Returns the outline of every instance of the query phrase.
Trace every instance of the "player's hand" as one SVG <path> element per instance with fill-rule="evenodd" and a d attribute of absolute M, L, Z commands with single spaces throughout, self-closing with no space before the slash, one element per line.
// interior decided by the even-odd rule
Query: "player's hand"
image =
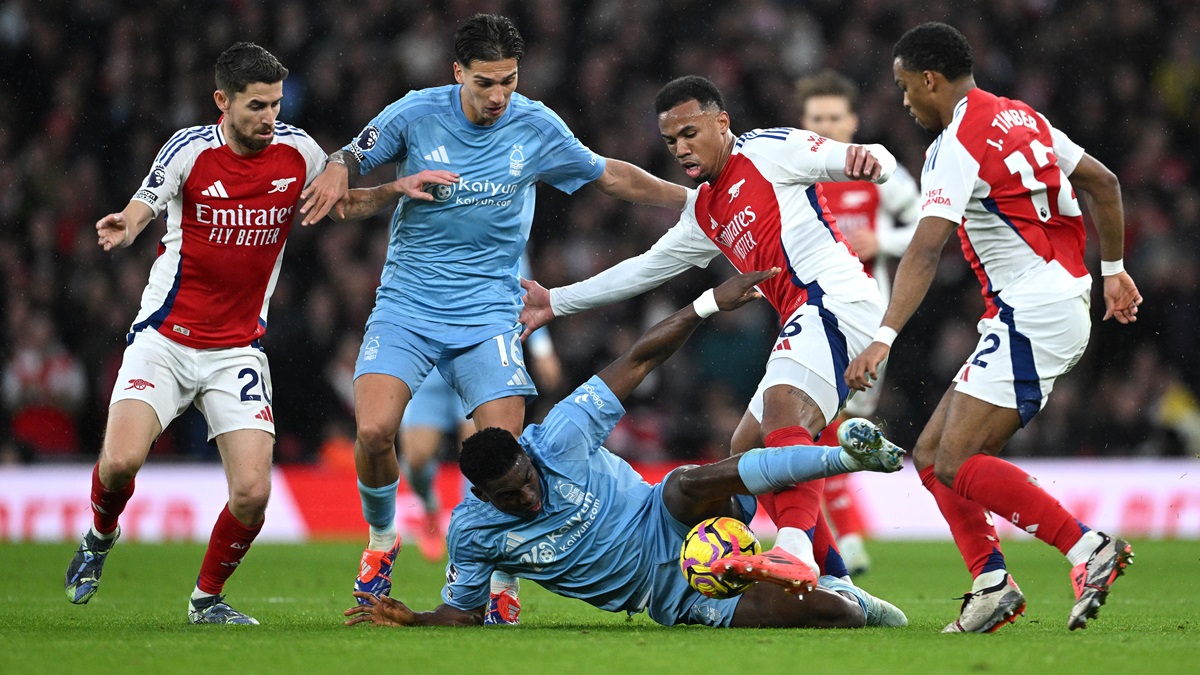
<path fill-rule="evenodd" d="M 876 233 L 872 230 L 868 228 L 859 228 L 843 233 L 850 246 L 853 251 L 861 261 L 868 262 L 874 259 L 878 253 L 878 239 Z"/>
<path fill-rule="evenodd" d="M 737 309 L 751 301 L 762 298 L 762 294 L 754 286 L 781 273 L 781 268 L 774 267 L 768 270 L 749 272 L 738 275 L 727 280 L 714 289 L 714 298 L 720 311 L 731 311 Z"/>
<path fill-rule="evenodd" d="M 872 342 L 864 351 L 851 361 L 845 372 L 845 381 L 850 388 L 861 392 L 872 387 L 872 382 L 878 379 L 878 372 L 880 364 L 885 360 L 890 352 L 890 347 L 880 342 Z"/>
<path fill-rule="evenodd" d="M 1117 274 L 1103 277 L 1104 295 L 1106 310 L 1103 320 L 1115 317 L 1120 324 L 1134 323 L 1137 319 L 1138 306 L 1142 303 L 1143 299 L 1130 275 L 1123 271 Z"/>
<path fill-rule="evenodd" d="M 547 324 L 555 318 L 551 305 L 549 291 L 534 280 L 520 279 L 521 287 L 526 291 L 522 299 L 524 304 L 518 319 L 519 323 L 525 326 L 520 338 L 523 342 L 536 330 Z"/>
<path fill-rule="evenodd" d="M 450 185 L 459 181 L 459 174 L 446 170 L 423 170 L 423 171 L 398 179 L 392 183 L 393 188 L 401 194 L 412 199 L 431 201 L 435 198 L 424 189 L 427 184 Z"/>
<path fill-rule="evenodd" d="M 304 217 L 300 224 L 305 226 L 318 222 L 328 214 L 331 209 L 337 205 L 339 217 L 345 217 L 340 205 L 349 192 L 349 170 L 345 165 L 337 162 L 328 162 L 322 173 L 301 192 L 300 198 L 306 201 L 299 211 Z"/>
<path fill-rule="evenodd" d="M 401 602 L 387 596 L 377 596 L 367 592 L 355 591 L 354 596 L 369 603 L 355 606 L 345 610 L 344 616 L 350 617 L 344 624 L 349 626 L 361 623 L 369 622 L 379 626 L 408 626 L 415 625 L 416 621 L 414 612 Z"/>
<path fill-rule="evenodd" d="M 847 150 L 844 174 L 849 178 L 853 179 L 875 181 L 881 174 L 882 168 L 879 162 L 864 145 L 850 145 Z"/>
<path fill-rule="evenodd" d="M 123 213 L 111 213 L 100 219 L 95 225 L 98 236 L 98 244 L 107 252 L 115 248 L 128 246 L 132 241 L 129 236 L 129 226 Z"/>

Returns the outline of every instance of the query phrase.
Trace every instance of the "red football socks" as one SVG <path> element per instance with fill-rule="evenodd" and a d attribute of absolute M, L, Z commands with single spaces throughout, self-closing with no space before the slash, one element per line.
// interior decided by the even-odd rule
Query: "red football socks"
<path fill-rule="evenodd" d="M 960 495 L 940 482 L 935 475 L 933 464 L 919 471 L 923 486 L 930 491 L 950 529 L 953 538 L 973 578 L 986 571 L 1005 568 L 1000 542 L 989 514 L 983 506 Z"/>
<path fill-rule="evenodd" d="M 976 454 L 962 464 L 954 480 L 954 491 L 963 497 L 971 500 L 1006 519 L 1037 538 L 1056 547 L 1065 555 L 1082 536 L 1083 531 L 1078 521 L 1038 484 L 1036 480 L 1018 467 L 1004 460 L 988 455 Z"/>
<path fill-rule="evenodd" d="M 238 521 L 229 510 L 227 504 L 215 523 L 197 581 L 197 586 L 202 592 L 215 595 L 221 593 L 224 584 L 239 564 L 250 546 L 262 528 L 262 522 L 253 527 L 247 527 Z"/>
<path fill-rule="evenodd" d="M 815 526 L 820 510 L 821 495 L 824 487 L 824 478 L 793 486 L 776 492 L 774 496 L 775 522 L 779 528 L 790 527 L 802 530 L 810 530 Z M 804 427 L 794 426 L 775 430 L 764 438 L 764 446 L 769 447 L 777 447 L 803 445 L 814 446 L 811 434 Z"/>
<path fill-rule="evenodd" d="M 134 492 L 135 480 L 131 480 L 128 484 L 116 490 L 109 490 L 101 481 L 99 475 L 99 464 L 97 463 L 92 471 L 91 504 L 93 515 L 93 524 L 96 531 L 106 535 L 111 533 L 116 529 L 119 517 Z"/>

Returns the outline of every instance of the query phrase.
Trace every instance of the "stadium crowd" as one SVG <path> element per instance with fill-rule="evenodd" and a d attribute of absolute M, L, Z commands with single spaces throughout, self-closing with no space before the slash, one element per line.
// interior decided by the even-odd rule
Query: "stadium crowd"
<path fill-rule="evenodd" d="M 861 85 L 859 142 L 883 142 L 915 176 L 931 138 L 908 117 L 892 79 L 890 47 L 905 29 L 934 18 L 961 28 L 976 50 L 976 81 L 993 92 L 1027 101 L 1120 176 L 1127 215 L 1126 263 L 1146 299 L 1135 326 L 1119 331 L 1099 320 L 1102 300 L 1093 298 L 1093 345 L 1075 370 L 1056 384 L 1054 402 L 1009 444 L 1009 455 L 1190 455 L 1200 452 L 1199 357 L 1195 346 L 1200 327 L 1200 39 L 1200 6 L 1186 0 L 1004 0 L 986 3 L 907 3 L 900 0 L 754 0 L 736 3 L 689 0 L 472 1 L 227 0 L 208 3 L 3 0 L 0 8 L 0 143 L 0 280 L 2 399 L 0 461 L 90 460 L 95 456 L 126 333 L 136 311 L 161 228 L 124 250 L 107 255 L 95 244 L 95 219 L 122 206 L 136 190 L 164 139 L 176 128 L 216 122 L 217 111 L 209 98 L 216 55 L 237 40 L 252 40 L 273 51 L 290 70 L 281 119 L 305 129 L 330 153 L 350 140 L 373 114 L 410 89 L 449 83 L 453 29 L 477 10 L 514 16 L 528 43 L 517 91 L 551 105 L 589 148 L 690 186 L 662 145 L 650 102 L 661 84 L 680 74 L 705 74 L 725 92 L 735 131 L 799 124 L 794 79 L 825 67 L 839 70 Z M 356 224 L 326 222 L 294 230 L 272 303 L 264 345 L 271 356 L 279 461 L 312 461 L 353 435 L 351 373 L 386 251 L 389 211 Z M 716 318 L 636 392 L 607 447 L 631 459 L 720 458 L 761 375 L 763 360 L 777 330 L 770 307 L 761 303 Z M 976 278 L 950 243 L 929 299 L 896 343 L 880 413 L 894 441 L 907 447 L 978 337 L 974 326 L 982 310 Z M 548 288 L 581 279 L 646 249 L 676 220 L 676 213 L 625 204 L 588 189 L 570 196 L 542 188 L 531 243 L 535 277 Z M 550 403 L 626 349 L 640 331 L 731 273 L 722 260 L 635 300 L 561 319 L 549 327 L 567 374 L 563 391 L 542 391 Z M 159 441 L 155 455 L 192 459 L 215 457 L 193 412 Z M 360 182 L 372 186 L 388 178 L 382 171 Z M 1099 269 L 1093 237 L 1088 267 Z"/>

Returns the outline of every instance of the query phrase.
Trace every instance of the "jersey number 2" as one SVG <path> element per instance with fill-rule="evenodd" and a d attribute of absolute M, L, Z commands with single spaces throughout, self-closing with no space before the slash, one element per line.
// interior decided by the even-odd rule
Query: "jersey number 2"
<path fill-rule="evenodd" d="M 265 380 L 261 378 L 258 372 L 252 368 L 247 367 L 241 370 L 238 375 L 239 381 L 248 376 L 249 380 L 241 390 L 241 401 L 259 401 L 265 399 L 269 405 L 271 401 L 265 386 Z M 250 391 L 259 385 L 261 396 Z"/>

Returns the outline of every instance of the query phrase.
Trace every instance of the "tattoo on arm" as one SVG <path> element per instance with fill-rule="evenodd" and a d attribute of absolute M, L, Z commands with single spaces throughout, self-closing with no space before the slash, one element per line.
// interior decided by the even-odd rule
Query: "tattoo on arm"
<path fill-rule="evenodd" d="M 385 184 L 374 188 L 360 189 L 352 189 L 348 192 L 344 206 L 344 220 L 355 220 L 369 217 L 379 212 L 396 200 L 398 193 L 389 189 L 389 185 Z"/>

